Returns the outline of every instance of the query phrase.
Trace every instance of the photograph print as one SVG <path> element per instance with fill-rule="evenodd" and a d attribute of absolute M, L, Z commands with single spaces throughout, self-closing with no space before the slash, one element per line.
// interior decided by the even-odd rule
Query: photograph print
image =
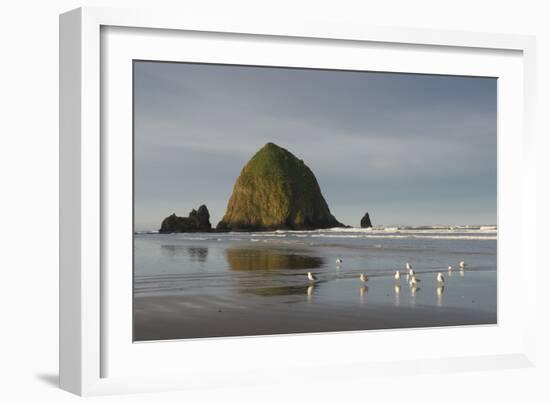
<path fill-rule="evenodd" d="M 497 82 L 496 78 L 341 70 L 148 61 L 133 61 L 134 224 L 133 235 L 133 333 L 135 342 L 181 339 L 497 324 Z"/>

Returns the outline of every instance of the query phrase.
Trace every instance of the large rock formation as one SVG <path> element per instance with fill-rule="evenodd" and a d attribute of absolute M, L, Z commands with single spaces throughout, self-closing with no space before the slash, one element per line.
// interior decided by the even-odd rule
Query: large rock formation
<path fill-rule="evenodd" d="M 363 217 L 360 222 L 361 228 L 371 228 L 372 226 L 372 225 L 368 212 L 363 216 Z"/>
<path fill-rule="evenodd" d="M 345 226 L 337 221 L 331 213 L 313 173 L 304 163 L 287 150 L 272 143 L 268 143 L 259 150 L 243 168 L 236 182 L 224 216 L 217 226 L 217 230 L 248 231 L 254 231 L 284 229 L 303 230 Z"/>
<path fill-rule="evenodd" d="M 205 205 L 201 205 L 198 210 L 193 209 L 190 213 L 188 217 L 179 217 L 173 214 L 165 218 L 162 222 L 159 232 L 162 233 L 187 232 L 207 232 L 211 231 L 210 215 L 206 206 Z"/>

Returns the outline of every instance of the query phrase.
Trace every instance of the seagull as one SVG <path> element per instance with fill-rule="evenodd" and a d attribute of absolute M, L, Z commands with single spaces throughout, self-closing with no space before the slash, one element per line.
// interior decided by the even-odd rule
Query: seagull
<path fill-rule="evenodd" d="M 418 282 L 420 282 L 419 278 L 418 280 L 414 275 L 411 275 L 411 277 L 410 282 L 409 282 L 411 286 L 416 286 Z"/>
<path fill-rule="evenodd" d="M 445 281 L 442 273 L 440 271 L 437 275 L 437 282 L 441 284 Z"/>
<path fill-rule="evenodd" d="M 410 271 L 412 268 L 412 267 L 407 261 L 406 265 L 406 269 Z"/>
<path fill-rule="evenodd" d="M 361 273 L 359 277 L 361 282 L 363 282 L 363 283 L 368 281 L 368 276 L 364 275 L 366 274 Z"/>
<path fill-rule="evenodd" d="M 400 280 L 400 272 L 398 271 L 396 271 L 394 277 L 395 280 Z"/>
<path fill-rule="evenodd" d="M 450 264 L 448 267 L 448 271 L 452 271 L 453 268 Z"/>
<path fill-rule="evenodd" d="M 309 281 L 314 282 L 318 280 L 318 278 L 310 272 L 309 273 L 308 271 L 307 276 L 309 280 Z"/>
<path fill-rule="evenodd" d="M 464 261 L 461 261 L 459 264 L 460 269 L 462 270 L 464 269 L 466 265 Z"/>
<path fill-rule="evenodd" d="M 340 258 L 337 258 L 336 261 L 337 266 L 338 265 L 342 263 L 344 261 Z"/>
<path fill-rule="evenodd" d="M 415 272 L 411 267 L 409 270 L 409 273 L 407 273 L 411 276 L 415 276 Z"/>

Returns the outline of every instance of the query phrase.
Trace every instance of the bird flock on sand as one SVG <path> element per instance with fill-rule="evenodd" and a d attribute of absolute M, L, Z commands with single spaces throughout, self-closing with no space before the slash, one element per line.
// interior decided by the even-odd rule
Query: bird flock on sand
<path fill-rule="evenodd" d="M 421 281 L 418 277 L 411 264 L 407 262 L 405 265 L 405 269 L 404 273 L 401 273 L 399 270 L 395 271 L 394 278 L 396 282 L 400 282 L 401 276 L 404 274 L 408 283 L 411 288 L 416 288 Z M 445 278 L 442 272 L 438 272 L 436 275 L 436 280 L 439 286 L 444 286 Z M 318 277 L 314 275 L 310 272 L 307 272 L 307 277 L 310 283 L 310 284 L 319 281 Z M 363 284 L 369 281 L 369 277 L 362 272 L 359 277 L 360 282 Z M 463 261 L 460 261 L 458 266 L 462 275 L 467 264 Z M 336 262 L 337 269 L 343 264 L 343 259 L 337 257 Z M 448 273 L 451 274 L 453 270 L 453 266 L 449 265 L 447 269 Z"/>

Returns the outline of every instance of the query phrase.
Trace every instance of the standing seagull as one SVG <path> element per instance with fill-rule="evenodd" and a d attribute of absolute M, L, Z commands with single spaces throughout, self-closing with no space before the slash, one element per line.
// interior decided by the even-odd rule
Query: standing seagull
<path fill-rule="evenodd" d="M 464 261 L 460 261 L 459 266 L 462 271 L 464 269 L 466 265 Z"/>
<path fill-rule="evenodd" d="M 400 280 L 400 272 L 398 271 L 396 271 L 394 277 L 395 280 Z"/>
<path fill-rule="evenodd" d="M 407 261 L 406 266 L 406 268 L 409 272 L 412 268 L 412 267 Z"/>
<path fill-rule="evenodd" d="M 361 282 L 363 282 L 364 283 L 368 281 L 368 276 L 364 275 L 366 274 L 361 273 L 359 277 Z"/>
<path fill-rule="evenodd" d="M 340 258 L 337 258 L 336 260 L 336 264 L 339 265 L 344 261 Z"/>
<path fill-rule="evenodd" d="M 312 282 L 316 282 L 318 279 L 317 277 L 310 272 L 308 272 L 307 274 L 308 280 Z"/>
<path fill-rule="evenodd" d="M 453 269 L 451 265 L 449 265 L 448 268 L 449 273 L 451 270 L 452 272 L 452 268 Z"/>
<path fill-rule="evenodd" d="M 441 284 L 443 284 L 445 280 L 444 279 L 443 275 L 440 271 L 437 275 L 437 282 Z"/>

